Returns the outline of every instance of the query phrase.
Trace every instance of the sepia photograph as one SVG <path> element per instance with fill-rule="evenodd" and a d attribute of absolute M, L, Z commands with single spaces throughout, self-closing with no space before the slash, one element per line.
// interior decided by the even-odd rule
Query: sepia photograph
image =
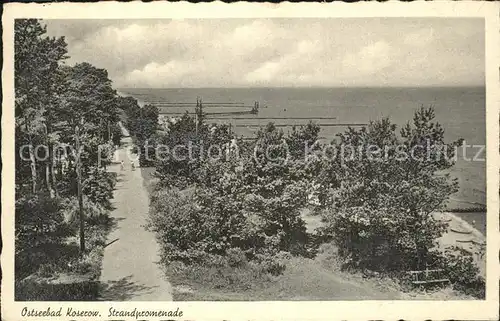
<path fill-rule="evenodd" d="M 377 16 L 366 17 L 261 15 L 249 16 L 137 18 L 53 17 L 41 14 L 11 18 L 12 94 L 10 105 L 12 136 L 12 226 L 2 218 L 3 229 L 12 228 L 13 300 L 21 304 L 18 317 L 134 319 L 183 318 L 182 308 L 170 305 L 153 309 L 134 304 L 100 307 L 103 302 L 217 301 L 221 302 L 312 301 L 485 301 L 487 296 L 487 236 L 491 243 L 491 224 L 498 225 L 498 192 L 486 190 L 490 173 L 498 176 L 498 168 L 487 160 L 497 149 L 487 149 L 487 80 L 486 21 L 485 17 Z M 82 308 L 69 305 L 28 305 L 35 302 L 95 302 Z M 498 105 L 490 110 L 498 127 Z"/>

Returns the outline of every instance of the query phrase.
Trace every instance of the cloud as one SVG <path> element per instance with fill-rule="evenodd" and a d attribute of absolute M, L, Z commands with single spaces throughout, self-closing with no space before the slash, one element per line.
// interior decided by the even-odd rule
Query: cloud
<path fill-rule="evenodd" d="M 191 54 L 197 51 L 204 38 L 208 36 L 204 29 L 194 23 L 177 20 L 166 22 L 157 22 L 149 24 L 142 22 L 133 23 L 126 25 L 119 24 L 115 25 L 105 25 L 83 39 L 70 44 L 70 50 L 71 62 L 87 61 L 97 66 L 105 68 L 112 74 L 119 77 L 136 69 L 140 69 L 153 62 L 164 64 L 173 59 L 189 59 Z"/>
<path fill-rule="evenodd" d="M 247 74 L 245 78 L 249 84 L 260 84 L 271 85 L 275 81 L 283 85 L 292 85 L 297 81 L 302 82 L 312 76 L 310 74 L 315 72 L 314 66 L 314 62 L 320 52 L 321 53 L 320 43 L 317 41 L 302 40 L 302 41 L 297 42 L 293 51 L 287 54 L 282 56 L 275 60 L 262 63 L 259 67 Z"/>
<path fill-rule="evenodd" d="M 404 39 L 404 43 L 411 46 L 417 46 L 424 47 L 430 44 L 434 39 L 434 29 L 432 28 L 423 28 L 421 30 L 407 34 Z"/>
<path fill-rule="evenodd" d="M 132 84 L 136 87 L 167 87 L 176 84 L 181 79 L 185 78 L 186 76 L 195 74 L 197 70 L 197 65 L 192 64 L 181 61 L 173 60 L 163 64 L 152 62 L 148 64 L 141 69 L 136 69 L 126 74 L 122 80 L 123 83 Z"/>
<path fill-rule="evenodd" d="M 50 36 L 67 36 L 70 59 L 69 64 L 86 61 L 107 70 L 116 87 L 234 87 L 257 86 L 368 86 L 381 84 L 390 86 L 431 84 L 454 85 L 480 84 L 484 82 L 484 22 L 480 19 L 422 19 L 414 18 L 380 19 L 196 19 L 174 20 L 45 20 Z"/>
<path fill-rule="evenodd" d="M 346 54 L 343 60 L 343 67 L 348 70 L 356 70 L 365 75 L 374 73 L 391 65 L 396 50 L 390 46 L 386 41 L 379 41 L 363 47 L 357 52 L 353 54 L 351 53 Z"/>
<path fill-rule="evenodd" d="M 251 23 L 236 27 L 233 32 L 231 32 L 221 40 L 221 46 L 229 49 L 235 52 L 239 52 L 245 54 L 250 54 L 256 50 L 262 50 L 271 44 L 283 35 L 283 31 L 271 23 L 273 22 L 258 20 L 251 22 Z"/>

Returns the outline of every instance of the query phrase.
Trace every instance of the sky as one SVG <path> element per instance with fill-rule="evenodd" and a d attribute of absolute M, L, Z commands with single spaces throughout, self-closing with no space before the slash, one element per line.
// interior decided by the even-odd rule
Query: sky
<path fill-rule="evenodd" d="M 64 36 L 68 45 L 69 65 L 86 61 L 97 67 L 106 69 L 116 88 L 250 87 L 297 87 L 322 86 L 329 87 L 412 86 L 483 86 L 485 81 L 484 19 L 460 18 L 298 18 L 275 19 L 106 20 L 43 20 L 50 36 Z"/>

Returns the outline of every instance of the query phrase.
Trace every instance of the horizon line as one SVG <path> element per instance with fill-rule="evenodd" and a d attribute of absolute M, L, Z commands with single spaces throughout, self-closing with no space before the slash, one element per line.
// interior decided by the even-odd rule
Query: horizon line
<path fill-rule="evenodd" d="M 271 89 L 322 89 L 331 89 L 370 88 L 381 88 L 379 89 L 388 88 L 423 88 L 427 89 L 432 88 L 486 88 L 486 83 L 481 85 L 435 85 L 431 86 L 411 85 L 385 86 L 237 86 L 225 87 L 221 86 L 213 87 L 117 87 L 117 89 Z"/>

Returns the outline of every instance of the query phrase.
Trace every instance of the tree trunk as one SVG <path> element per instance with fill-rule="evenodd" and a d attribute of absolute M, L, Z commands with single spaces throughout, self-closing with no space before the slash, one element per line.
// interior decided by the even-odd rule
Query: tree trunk
<path fill-rule="evenodd" d="M 30 140 L 30 145 L 29 149 L 30 159 L 30 164 L 32 180 L 32 192 L 35 193 L 37 192 L 37 176 L 36 159 L 34 153 L 34 148 L 32 144 L 31 143 L 31 138 Z"/>
<path fill-rule="evenodd" d="M 79 210 L 80 228 L 79 232 L 80 238 L 80 252 L 82 255 L 85 251 L 84 225 L 85 221 L 84 215 L 83 200 L 82 186 L 81 171 L 80 146 L 79 128 L 77 125 L 76 129 L 76 133 L 75 137 L 76 141 L 76 148 L 77 154 L 76 161 L 77 183 Z"/>
<path fill-rule="evenodd" d="M 46 142 L 48 148 L 49 158 L 48 156 L 47 170 L 46 174 L 47 184 L 51 197 L 58 197 L 58 193 L 56 183 L 57 181 L 55 173 L 55 158 L 56 156 L 54 152 L 54 144 L 52 144 L 49 138 L 49 133 L 50 135 L 52 129 L 52 125 L 51 110 L 52 104 L 47 104 L 47 109 L 46 114 L 47 112 L 46 122 L 45 126 Z"/>
<path fill-rule="evenodd" d="M 56 161 L 55 160 L 55 156 L 53 150 L 53 148 L 49 147 L 49 155 L 50 169 L 52 188 L 55 197 L 58 197 L 57 185 L 57 181 L 55 172 L 56 164 L 55 166 Z"/>
<path fill-rule="evenodd" d="M 51 197 L 52 197 L 51 181 L 50 178 L 50 166 L 49 162 L 46 162 L 45 165 L 45 179 L 47 191 L 50 193 Z"/>
<path fill-rule="evenodd" d="M 49 132 L 47 123 L 43 125 L 45 125 L 45 143 L 49 152 L 49 154 L 45 163 L 45 179 L 47 190 L 48 191 L 51 198 L 53 198 L 53 194 L 51 186 L 50 173 L 50 156 L 50 147 L 48 135 Z M 48 116 L 47 119 L 49 119 Z M 48 155 L 43 155 L 46 156 Z"/>
<path fill-rule="evenodd" d="M 57 181 L 61 181 L 63 178 L 64 165 L 62 160 L 60 159 L 58 159 L 57 168 Z"/>
<path fill-rule="evenodd" d="M 34 149 L 32 136 L 30 133 L 30 129 L 29 122 L 27 117 L 25 117 L 25 129 L 28 134 L 29 142 L 30 167 L 31 171 L 32 185 L 32 192 L 35 193 L 37 192 L 37 176 L 36 159 L 34 153 Z"/>

